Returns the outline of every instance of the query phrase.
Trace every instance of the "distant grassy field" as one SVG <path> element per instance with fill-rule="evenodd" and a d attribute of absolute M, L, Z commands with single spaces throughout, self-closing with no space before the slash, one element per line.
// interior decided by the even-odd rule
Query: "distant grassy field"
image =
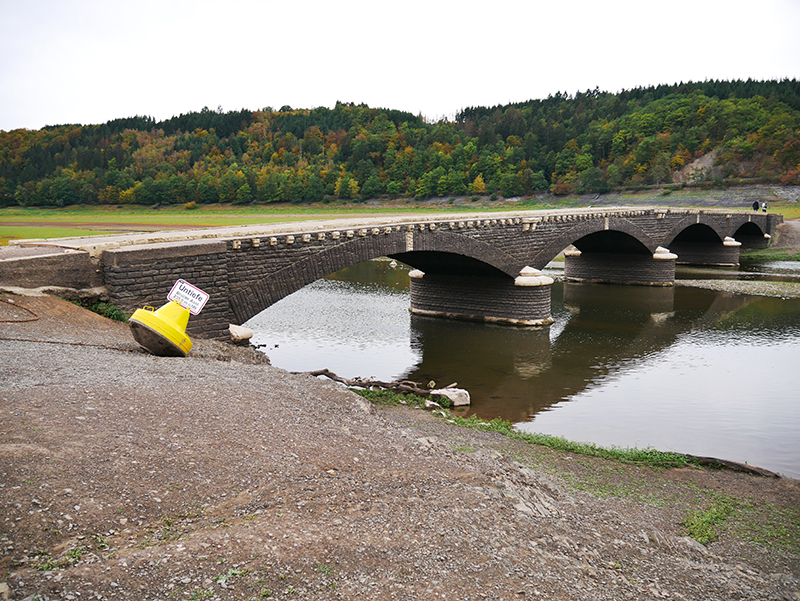
<path fill-rule="evenodd" d="M 555 199 L 551 197 L 544 201 L 534 199 L 517 202 L 494 202 L 484 199 L 474 202 L 469 199 L 426 201 L 400 200 L 377 203 L 341 203 L 302 205 L 202 205 L 192 211 L 178 205 L 156 209 L 132 205 L 116 206 L 77 206 L 55 209 L 12 207 L 0 208 L 0 245 L 6 245 L 12 239 L 44 239 L 164 230 L 248 225 L 363 216 L 394 215 L 403 213 L 486 212 L 520 209 L 529 210 L 587 206 L 584 199 L 569 197 Z M 683 198 L 678 193 L 667 196 L 648 194 L 618 196 L 615 200 L 618 204 L 637 204 L 691 206 L 695 196 Z M 800 218 L 800 207 L 790 203 L 772 203 L 769 211 L 783 214 L 786 219 Z"/>
<path fill-rule="evenodd" d="M 187 229 L 313 220 L 362 215 L 374 215 L 410 212 L 441 212 L 450 209 L 447 205 L 425 206 L 411 204 L 389 206 L 345 205 L 334 207 L 324 205 L 294 206 L 250 206 L 246 207 L 219 205 L 204 206 L 193 210 L 187 210 L 182 207 L 163 208 L 156 210 L 144 207 L 80 206 L 57 209 L 10 207 L 0 209 L 0 245 L 8 244 L 8 240 L 17 239 L 74 237 L 175 229 Z"/>
<path fill-rule="evenodd" d="M 375 203 L 340 203 L 301 205 L 207 205 L 188 210 L 181 205 L 155 209 L 131 205 L 119 206 L 77 206 L 55 209 L 12 207 L 0 208 L 0 245 L 8 244 L 9 240 L 16 239 L 72 237 L 166 230 L 262 224 L 365 216 L 476 211 L 483 212 L 510 210 L 515 208 L 534 209 L 555 208 L 553 204 L 473 202 L 451 202 L 447 200 L 434 202 L 418 202 L 406 200 Z M 557 206 L 574 206 L 569 203 Z"/>

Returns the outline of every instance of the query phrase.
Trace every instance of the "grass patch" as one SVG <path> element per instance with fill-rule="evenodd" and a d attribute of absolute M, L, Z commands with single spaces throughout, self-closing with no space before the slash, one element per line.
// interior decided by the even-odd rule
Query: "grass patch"
<path fill-rule="evenodd" d="M 745 505 L 745 516 L 736 526 L 737 533 L 743 538 L 767 547 L 778 548 L 789 552 L 794 556 L 800 555 L 800 509 L 780 509 L 769 503 L 757 505 Z"/>
<path fill-rule="evenodd" d="M 51 557 L 47 551 L 40 551 L 36 554 L 37 558 L 32 565 L 37 571 L 47 572 L 59 569 L 63 569 L 73 565 L 79 562 L 86 551 L 86 547 L 78 546 L 65 551 L 62 555 L 56 558 Z"/>
<path fill-rule="evenodd" d="M 175 229 L 190 229 L 294 222 L 345 217 L 391 215 L 414 213 L 419 214 L 445 213 L 464 211 L 463 207 L 446 203 L 417 203 L 401 204 L 388 202 L 373 205 L 342 203 L 300 205 L 280 204 L 237 206 L 219 204 L 211 205 L 200 205 L 189 211 L 185 205 L 172 205 L 158 208 L 130 205 L 75 206 L 60 208 L 0 207 L 0 245 L 5 245 L 11 239 L 79 237 Z M 480 210 L 486 212 L 508 210 L 512 207 L 501 206 L 481 206 Z"/>
<path fill-rule="evenodd" d="M 690 463 L 690 459 L 680 454 L 660 451 L 650 448 L 641 449 L 635 448 L 603 447 L 590 443 L 571 441 L 561 437 L 536 433 L 527 433 L 516 430 L 511 422 L 497 418 L 490 421 L 483 420 L 474 415 L 467 418 L 457 416 L 453 418 L 457 425 L 470 428 L 501 433 L 509 438 L 550 448 L 554 450 L 586 456 L 603 458 L 631 463 L 646 464 L 661 467 L 678 467 L 685 466 Z"/>
<path fill-rule="evenodd" d="M 769 213 L 777 213 L 783 216 L 785 220 L 800 218 L 800 206 L 796 203 L 789 203 L 785 201 L 779 202 L 772 201 L 769 206 Z"/>
<path fill-rule="evenodd" d="M 65 226 L 19 226 L 4 224 L 0 224 L 0 246 L 8 245 L 10 240 L 21 239 L 47 239 L 69 237 L 78 237 L 99 235 L 109 233 L 90 229 Z"/>
<path fill-rule="evenodd" d="M 383 406 L 399 406 L 403 405 L 412 407 L 423 408 L 425 404 L 425 400 L 421 397 L 409 394 L 402 394 L 385 390 L 379 390 L 357 389 L 351 388 L 350 390 L 358 394 L 372 403 Z"/>
<path fill-rule="evenodd" d="M 788 552 L 793 556 L 800 554 L 800 510 L 794 508 L 780 509 L 769 503 L 760 503 L 744 502 L 728 494 L 691 487 L 697 493 L 701 493 L 704 497 L 700 497 L 701 507 L 688 513 L 686 517 L 681 523 L 688 535 L 703 544 L 711 543 L 718 539 L 723 529 L 730 531 L 734 536 L 766 547 Z"/>
<path fill-rule="evenodd" d="M 680 524 L 686 529 L 688 535 L 702 544 L 707 544 L 717 539 L 719 535 L 718 528 L 732 516 L 735 510 L 741 506 L 740 502 L 731 496 L 720 493 L 712 493 L 712 502 L 703 509 L 691 512 Z"/>
<path fill-rule="evenodd" d="M 756 262 L 771 261 L 800 261 L 800 252 L 797 252 L 797 249 L 780 248 L 774 249 L 765 249 L 745 251 L 741 252 L 740 257 L 740 261 L 752 261 Z"/>
<path fill-rule="evenodd" d="M 248 573 L 247 570 L 242 570 L 231 568 L 228 571 L 213 578 L 214 582 L 227 584 L 231 580 L 238 577 L 242 576 Z"/>
<path fill-rule="evenodd" d="M 109 319 L 126 323 L 128 322 L 128 317 L 127 313 L 110 303 L 101 301 L 92 303 L 81 302 L 79 301 L 74 303 L 83 308 L 98 314 Z"/>
<path fill-rule="evenodd" d="M 452 449 L 456 453 L 471 454 L 476 450 L 472 446 L 467 444 L 462 445 L 453 445 Z"/>

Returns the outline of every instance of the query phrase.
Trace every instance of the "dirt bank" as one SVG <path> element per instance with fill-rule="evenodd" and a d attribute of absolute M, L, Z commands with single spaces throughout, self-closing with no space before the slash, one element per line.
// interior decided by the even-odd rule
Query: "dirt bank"
<path fill-rule="evenodd" d="M 55 298 L 4 297 L 0 311 L 0 599 L 24 599 L 38 592 L 41 599 L 596 599 L 800 599 L 799 515 L 800 481 L 698 469 L 660 470 L 564 454 L 511 441 L 496 434 L 458 428 L 421 410 L 375 408 L 338 385 L 304 376 L 294 376 L 263 363 L 249 350 L 198 340 L 187 359 L 158 358 L 137 350 L 126 325 L 108 321 Z M 728 516 L 716 541 L 703 545 L 687 537 L 681 523 L 689 512 L 712 509 Z"/>
<path fill-rule="evenodd" d="M 794 249 L 800 249 L 800 219 L 787 220 L 778 226 L 776 233 L 771 244 L 771 248 Z"/>

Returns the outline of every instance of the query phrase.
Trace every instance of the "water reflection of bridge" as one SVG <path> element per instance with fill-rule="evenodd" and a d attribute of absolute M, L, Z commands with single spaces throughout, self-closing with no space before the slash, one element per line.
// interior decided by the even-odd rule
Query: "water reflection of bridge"
<path fill-rule="evenodd" d="M 622 369 L 668 349 L 683 335 L 706 322 L 716 320 L 752 301 L 750 297 L 679 287 L 658 288 L 565 283 L 555 285 L 553 290 L 555 323 L 550 329 L 535 330 L 452 322 L 414 316 L 412 320 L 412 343 L 425 350 L 422 359 L 410 375 L 411 379 L 428 380 L 442 374 L 470 390 L 474 397 L 472 411 L 486 418 L 501 417 L 514 422 L 528 421 L 530 417 L 582 392 Z M 562 295 L 562 305 L 556 301 Z"/>

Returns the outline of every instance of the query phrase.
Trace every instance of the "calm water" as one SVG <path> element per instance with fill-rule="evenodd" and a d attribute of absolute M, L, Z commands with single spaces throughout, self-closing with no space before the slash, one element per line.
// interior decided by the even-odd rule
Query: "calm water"
<path fill-rule="evenodd" d="M 518 428 L 604 445 L 650 447 L 749 463 L 800 478 L 800 300 L 728 295 L 699 289 L 563 284 L 553 285 L 552 314 L 556 322 L 546 329 L 522 329 L 410 316 L 407 267 L 373 260 L 318 281 L 274 305 L 247 323 L 256 333 L 253 339 L 277 366 L 294 372 L 327 368 L 346 378 L 358 376 L 390 380 L 403 378 L 446 385 L 454 382 L 470 391 L 474 405 L 467 411 L 488 419 L 500 416 L 515 423 Z M 740 277 L 774 273 L 787 280 L 785 269 L 800 271 L 800 265 L 747 265 Z"/>

